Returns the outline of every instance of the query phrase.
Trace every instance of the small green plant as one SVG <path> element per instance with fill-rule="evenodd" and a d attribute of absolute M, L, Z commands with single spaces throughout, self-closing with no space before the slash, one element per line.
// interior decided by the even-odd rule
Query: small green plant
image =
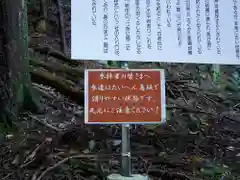
<path fill-rule="evenodd" d="M 200 169 L 199 175 L 205 179 L 207 178 L 209 180 L 226 180 L 226 178 L 230 172 L 228 168 L 224 166 L 222 166 L 214 162 L 208 161 L 203 168 Z"/>

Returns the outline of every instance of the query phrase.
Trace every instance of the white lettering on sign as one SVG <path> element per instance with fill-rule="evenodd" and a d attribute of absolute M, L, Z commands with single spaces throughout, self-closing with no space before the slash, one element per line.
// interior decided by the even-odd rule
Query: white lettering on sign
<path fill-rule="evenodd" d="M 165 107 L 165 80 L 164 71 L 159 69 L 143 70 L 137 69 L 133 70 L 113 69 L 99 69 L 101 70 L 94 69 L 85 70 L 85 108 L 85 122 L 88 123 L 127 123 L 125 122 L 132 123 L 158 123 L 165 122 L 166 118 Z"/>
<path fill-rule="evenodd" d="M 137 80 L 152 79 L 151 77 L 141 72 L 140 73 L 136 72 L 133 73 L 133 72 L 120 73 L 106 72 L 102 71 L 104 72 L 101 72 L 99 79 L 102 80 L 130 80 Z"/>
<path fill-rule="evenodd" d="M 228 1 L 218 0 L 197 0 L 193 1 L 189 0 L 131 0 L 115 0 L 111 1 L 103 0 L 94 0 L 88 1 L 76 0 L 72 0 L 72 58 L 75 59 L 84 59 L 95 60 L 93 59 L 124 61 L 149 61 L 168 62 L 230 64 L 240 64 L 240 57 L 239 52 L 240 40 L 239 31 L 240 25 L 239 20 L 240 0 L 232 0 Z"/>
<path fill-rule="evenodd" d="M 103 114 L 107 113 L 116 114 L 139 114 L 154 113 L 159 114 L 161 109 L 159 108 L 161 107 L 157 106 L 154 108 L 150 107 L 152 108 L 142 107 L 130 107 L 126 106 L 125 108 L 120 107 L 118 108 L 100 108 L 102 107 L 95 108 L 90 108 L 89 111 L 90 114 Z"/>

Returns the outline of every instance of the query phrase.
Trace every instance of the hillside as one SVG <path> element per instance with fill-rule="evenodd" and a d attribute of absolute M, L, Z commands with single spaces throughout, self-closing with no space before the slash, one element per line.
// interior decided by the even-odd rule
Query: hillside
<path fill-rule="evenodd" d="M 28 7 L 29 42 L 29 53 L 32 84 L 41 102 L 41 110 L 37 113 L 32 113 L 26 110 L 22 111 L 20 119 L 16 124 L 18 129 L 8 129 L 1 127 L 0 148 L 0 176 L 2 180 L 48 180 L 52 179 L 71 180 L 105 180 L 107 175 L 111 173 L 119 172 L 120 168 L 121 129 L 118 125 L 99 126 L 84 125 L 84 83 L 84 69 L 100 68 L 110 68 L 98 61 L 71 60 L 70 55 L 71 33 L 70 18 L 71 9 L 70 1 L 56 1 L 35 0 L 34 3 L 30 3 Z M 233 78 L 232 73 L 236 71 L 236 67 L 222 66 L 220 82 L 213 83 L 211 70 L 208 65 L 152 63 L 129 62 L 129 68 L 164 68 L 166 72 L 167 123 L 163 125 L 134 125 L 131 129 L 131 144 L 133 173 L 139 173 L 148 174 L 151 179 L 162 180 L 233 180 L 240 179 L 240 123 L 239 106 L 240 98 L 238 77 Z"/>

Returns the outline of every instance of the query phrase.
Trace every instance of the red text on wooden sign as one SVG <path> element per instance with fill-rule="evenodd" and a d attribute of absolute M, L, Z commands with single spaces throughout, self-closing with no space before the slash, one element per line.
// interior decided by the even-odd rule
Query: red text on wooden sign
<path fill-rule="evenodd" d="M 113 69 L 106 70 L 101 69 L 97 70 L 85 70 L 85 123 L 98 124 L 117 124 L 121 123 L 134 124 L 142 123 L 140 124 L 160 123 L 165 122 L 166 117 L 165 102 L 165 79 L 163 70 L 140 70 L 142 69 L 132 70 Z"/>

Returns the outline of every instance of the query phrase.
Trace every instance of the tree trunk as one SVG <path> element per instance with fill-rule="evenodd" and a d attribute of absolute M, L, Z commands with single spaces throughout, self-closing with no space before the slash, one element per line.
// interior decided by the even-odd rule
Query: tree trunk
<path fill-rule="evenodd" d="M 0 60 L 0 101 L 0 122 L 4 121 L 5 124 L 12 124 L 13 121 L 17 120 L 20 108 L 26 105 L 31 106 L 36 109 L 37 105 L 33 100 L 31 92 L 30 77 L 28 71 L 28 59 L 27 55 L 28 51 L 27 36 L 28 38 L 27 21 L 27 10 L 26 3 L 22 0 L 4 0 L 0 2 L 0 24 L 3 26 L 0 31 L 2 31 L 2 38 L 0 38 L 0 54 L 2 58 Z"/>
<path fill-rule="evenodd" d="M 30 65 L 29 61 L 28 48 L 28 15 L 27 0 L 21 0 L 20 18 L 20 41 L 22 45 L 19 47 L 22 47 L 21 51 L 20 55 L 21 53 L 22 64 L 24 65 L 22 73 L 23 73 L 23 106 L 27 109 L 35 111 L 37 111 L 39 110 L 38 103 L 39 105 L 39 100 L 37 96 L 34 93 L 33 89 L 31 85 L 30 70 L 29 65 Z"/>

